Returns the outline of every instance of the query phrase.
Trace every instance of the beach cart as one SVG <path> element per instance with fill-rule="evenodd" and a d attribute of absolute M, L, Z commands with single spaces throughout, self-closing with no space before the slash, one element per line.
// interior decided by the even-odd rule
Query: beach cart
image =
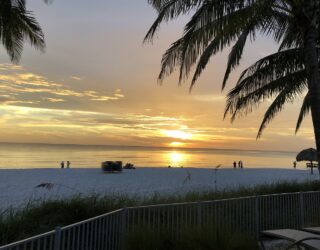
<path fill-rule="evenodd" d="M 106 161 L 101 163 L 101 167 L 102 171 L 107 173 L 122 172 L 122 161 Z"/>

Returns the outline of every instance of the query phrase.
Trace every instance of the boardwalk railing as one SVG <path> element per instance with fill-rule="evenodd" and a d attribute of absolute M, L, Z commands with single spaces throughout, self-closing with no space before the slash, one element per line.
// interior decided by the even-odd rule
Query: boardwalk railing
<path fill-rule="evenodd" d="M 197 227 L 222 231 L 241 232 L 253 236 L 257 236 L 261 230 L 265 230 L 285 228 L 301 228 L 307 226 L 320 226 L 320 192 L 302 192 L 298 193 L 278 194 L 209 201 L 171 204 L 145 206 L 124 208 L 74 224 L 63 227 L 59 227 L 52 231 L 1 247 L 0 250 L 105 250 L 103 249 L 113 250 L 124 249 L 125 237 L 139 228 L 147 228 L 156 232 L 162 230 L 178 235 L 184 229 Z"/>

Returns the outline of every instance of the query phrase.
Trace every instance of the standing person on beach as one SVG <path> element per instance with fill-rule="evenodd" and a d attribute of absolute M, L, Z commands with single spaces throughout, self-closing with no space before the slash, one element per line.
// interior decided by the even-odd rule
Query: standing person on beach
<path fill-rule="evenodd" d="M 243 168 L 243 163 L 241 159 L 240 162 L 240 168 Z"/>
<path fill-rule="evenodd" d="M 297 163 L 298 162 L 294 161 L 293 164 L 294 169 L 296 169 Z"/>
<path fill-rule="evenodd" d="M 63 170 L 64 166 L 64 161 L 62 161 L 61 163 L 61 167 Z"/>
<path fill-rule="evenodd" d="M 70 168 L 71 162 L 69 161 L 67 161 L 67 168 Z"/>
<path fill-rule="evenodd" d="M 237 164 L 235 160 L 233 163 L 233 167 L 236 168 Z"/>
<path fill-rule="evenodd" d="M 241 168 L 241 159 L 238 163 L 238 168 Z"/>

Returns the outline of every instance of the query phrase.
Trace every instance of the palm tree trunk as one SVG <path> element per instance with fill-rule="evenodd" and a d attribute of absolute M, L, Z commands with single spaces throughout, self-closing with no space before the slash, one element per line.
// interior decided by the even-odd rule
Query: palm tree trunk
<path fill-rule="evenodd" d="M 319 57 L 317 47 L 317 39 L 318 35 L 317 30 L 315 25 L 310 24 L 307 28 L 305 33 L 304 42 L 304 55 L 305 65 L 307 72 L 308 82 L 308 86 L 311 99 L 311 112 L 314 131 L 318 158 L 318 162 L 320 162 L 320 80 L 319 63 L 318 59 Z"/>

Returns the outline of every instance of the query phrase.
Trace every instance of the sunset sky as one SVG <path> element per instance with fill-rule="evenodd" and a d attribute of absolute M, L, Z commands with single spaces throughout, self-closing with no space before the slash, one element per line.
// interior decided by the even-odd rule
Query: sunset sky
<path fill-rule="evenodd" d="M 301 102 L 300 100 L 286 108 L 265 131 L 262 138 L 256 142 L 256 134 L 267 105 L 262 105 L 254 113 L 231 124 L 229 119 L 223 120 L 226 91 L 233 86 L 241 70 L 253 63 L 257 59 L 277 50 L 275 44 L 270 40 L 261 37 L 253 44 L 247 46 L 241 68 L 232 74 L 227 90 L 221 92 L 221 84 L 227 60 L 227 52 L 213 58 L 191 94 L 188 93 L 190 81 L 186 81 L 182 86 L 178 86 L 176 74 L 168 78 L 160 85 L 156 82 L 160 67 L 161 55 L 170 44 L 182 34 L 182 27 L 188 18 L 181 18 L 167 25 L 163 25 L 153 44 L 142 44 L 143 38 L 156 16 L 156 12 L 148 5 L 146 0 L 125 0 L 87 1 L 83 0 L 71 1 L 56 0 L 50 5 L 46 5 L 41 1 L 29 0 L 27 7 L 34 12 L 44 31 L 47 45 L 45 53 L 38 52 L 26 45 L 20 65 L 12 65 L 3 47 L 0 48 L 0 142 L 20 142 L 121 145 L 222 148 L 280 150 L 296 150 L 314 146 L 313 130 L 308 115 L 299 134 L 295 136 L 294 129 Z"/>

